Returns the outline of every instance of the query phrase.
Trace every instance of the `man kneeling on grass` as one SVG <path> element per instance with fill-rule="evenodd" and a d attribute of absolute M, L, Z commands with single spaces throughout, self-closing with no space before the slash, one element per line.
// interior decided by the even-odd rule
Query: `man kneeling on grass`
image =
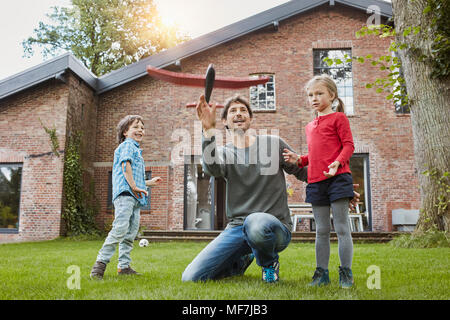
<path fill-rule="evenodd" d="M 269 283 L 277 282 L 279 278 L 279 253 L 287 247 L 291 239 L 292 224 L 287 199 L 286 183 L 284 173 L 292 174 L 299 180 L 307 182 L 307 167 L 300 168 L 285 161 L 283 155 L 284 149 L 292 150 L 280 137 L 268 135 L 253 135 L 249 129 L 254 116 L 248 102 L 239 96 L 229 99 L 225 105 L 221 119 L 231 137 L 231 142 L 223 147 L 217 147 L 215 132 L 216 121 L 215 117 L 216 107 L 214 103 L 211 108 L 206 102 L 203 95 L 197 105 L 197 114 L 203 126 L 202 159 L 203 170 L 213 177 L 223 177 L 226 181 L 226 202 L 228 224 L 225 230 L 202 250 L 187 267 L 182 275 L 182 281 L 202 281 L 219 279 L 236 275 L 242 275 L 256 257 L 256 262 L 262 269 L 262 280 Z M 351 206 L 359 200 L 359 194 L 355 192 L 355 196 L 350 205 Z"/>
<path fill-rule="evenodd" d="M 203 170 L 211 176 L 222 177 L 226 180 L 227 217 L 229 222 L 226 228 L 217 238 L 207 245 L 187 267 L 182 276 L 182 281 L 203 281 L 243 274 L 254 259 L 258 265 L 262 267 L 262 280 L 266 282 L 275 282 L 279 280 L 279 252 L 285 249 L 290 242 L 292 225 L 288 204 L 284 172 L 295 175 L 300 181 L 306 181 L 307 170 L 283 161 L 282 153 L 285 148 L 292 150 L 280 137 L 267 135 L 251 135 L 249 129 L 253 118 L 249 102 L 238 96 L 228 100 L 222 114 L 222 121 L 232 138 L 231 143 L 221 147 L 216 146 L 215 136 L 216 116 L 215 104 L 210 107 L 202 95 L 196 109 L 203 128 L 202 154 Z"/>

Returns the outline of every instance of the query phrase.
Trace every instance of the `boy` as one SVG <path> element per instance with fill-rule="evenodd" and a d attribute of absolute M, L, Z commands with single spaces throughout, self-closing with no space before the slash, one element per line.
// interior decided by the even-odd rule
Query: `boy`
<path fill-rule="evenodd" d="M 115 149 L 112 177 L 113 193 L 112 197 L 115 210 L 115 217 L 112 228 L 99 252 L 95 263 L 91 271 L 90 277 L 93 279 L 102 279 L 107 265 L 115 252 L 117 244 L 119 244 L 118 271 L 118 275 L 140 275 L 130 267 L 131 260 L 130 253 L 133 247 L 133 242 L 139 229 L 140 217 L 140 208 L 147 204 L 147 186 L 153 186 L 163 180 L 158 176 L 150 180 L 145 181 L 145 169 L 144 160 L 142 156 L 142 150 L 139 146 L 143 139 L 145 133 L 143 120 L 141 116 L 135 115 L 128 115 L 121 120 L 117 127 L 117 135 L 119 146 Z"/>

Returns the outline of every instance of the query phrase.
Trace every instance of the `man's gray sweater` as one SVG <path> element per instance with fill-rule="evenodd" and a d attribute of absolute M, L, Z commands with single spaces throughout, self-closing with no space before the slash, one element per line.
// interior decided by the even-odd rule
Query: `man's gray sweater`
<path fill-rule="evenodd" d="M 297 179 L 306 182 L 307 176 L 307 168 L 298 168 L 298 166 L 289 164 L 284 161 L 282 154 L 284 148 L 292 150 L 289 145 L 277 136 L 265 135 L 258 135 L 256 141 L 248 148 L 237 148 L 232 143 L 221 147 L 216 146 L 215 137 L 202 139 L 202 163 L 204 171 L 213 177 L 223 177 L 226 182 L 226 212 L 229 222 L 228 227 L 241 226 L 248 215 L 255 212 L 263 212 L 271 214 L 276 217 L 291 231 L 292 225 L 288 206 L 286 184 L 284 172 L 295 175 Z"/>

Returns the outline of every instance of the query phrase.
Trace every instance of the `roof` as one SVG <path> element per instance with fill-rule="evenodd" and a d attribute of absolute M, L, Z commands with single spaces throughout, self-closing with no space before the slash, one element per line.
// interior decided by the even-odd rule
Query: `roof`
<path fill-rule="evenodd" d="M 310 10 L 314 8 L 328 3 L 332 6 L 337 3 L 355 8 L 366 12 L 369 7 L 375 5 L 380 9 L 380 15 L 387 18 L 392 17 L 392 10 L 391 3 L 379 0 L 293 0 L 242 20 L 169 49 L 141 60 L 137 62 L 98 78 L 88 71 L 81 62 L 76 59 L 70 52 L 22 72 L 0 81 L 0 99 L 30 87 L 48 79 L 56 77 L 67 69 L 71 70 L 90 85 L 98 94 L 103 93 L 131 81 L 147 75 L 146 66 L 151 65 L 159 68 L 163 68 L 173 64 L 177 61 L 194 55 L 232 40 L 287 19 L 293 16 Z"/>
<path fill-rule="evenodd" d="M 97 90 L 98 78 L 94 75 L 76 58 L 70 53 L 66 53 L 22 72 L 6 78 L 0 81 L 0 100 L 6 97 L 31 87 L 47 80 L 60 77 L 67 69 L 71 70 L 86 82 L 90 86 L 95 90 Z"/>

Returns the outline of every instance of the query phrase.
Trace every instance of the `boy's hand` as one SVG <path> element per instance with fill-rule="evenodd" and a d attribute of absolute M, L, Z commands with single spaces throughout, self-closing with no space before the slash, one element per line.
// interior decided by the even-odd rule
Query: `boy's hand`
<path fill-rule="evenodd" d="M 158 183 L 162 181 L 162 178 L 160 177 L 155 177 L 150 180 L 146 180 L 145 182 L 146 186 L 154 186 L 158 184 Z"/>
<path fill-rule="evenodd" d="M 324 175 L 328 178 L 334 177 L 340 165 L 340 162 L 338 161 L 334 161 L 333 163 L 328 166 L 329 170 L 329 172 L 323 171 Z"/>
<path fill-rule="evenodd" d="M 283 155 L 284 158 L 284 161 L 291 164 L 296 164 L 300 156 L 293 152 L 288 149 L 285 148 L 283 151 L 285 152 L 281 154 Z"/>
<path fill-rule="evenodd" d="M 137 198 L 139 199 L 143 197 L 142 194 L 145 194 L 143 195 L 148 196 L 148 192 L 145 190 L 141 189 L 136 186 L 135 186 L 131 188 L 133 193 L 134 193 Z"/>
<path fill-rule="evenodd" d="M 214 102 L 211 107 L 206 101 L 204 95 L 201 95 L 198 103 L 196 107 L 198 119 L 202 122 L 202 126 L 204 130 L 208 130 L 212 128 L 215 128 L 216 124 L 216 105 Z"/>

